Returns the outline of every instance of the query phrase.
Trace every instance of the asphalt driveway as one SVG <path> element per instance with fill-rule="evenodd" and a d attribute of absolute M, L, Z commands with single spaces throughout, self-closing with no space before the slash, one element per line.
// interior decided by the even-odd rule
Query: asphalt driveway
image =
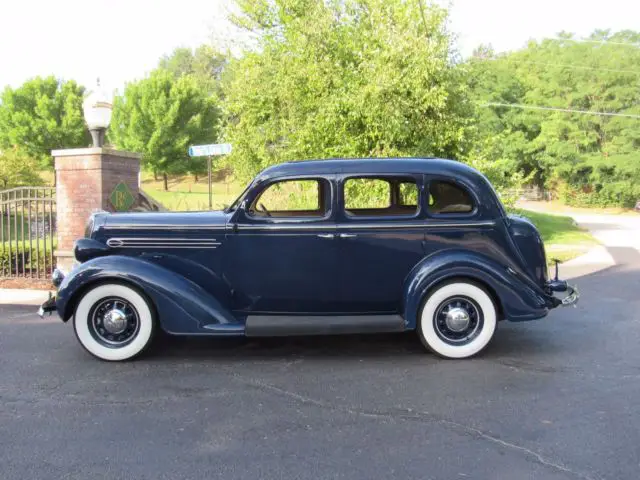
<path fill-rule="evenodd" d="M 603 271 L 574 279 L 583 294 L 579 307 L 557 310 L 544 320 L 519 324 L 503 322 L 486 354 L 469 361 L 445 361 L 424 353 L 414 335 L 335 337 L 249 341 L 165 340 L 146 358 L 125 364 L 106 364 L 90 358 L 76 342 L 71 327 L 53 317 L 40 321 L 32 307 L 0 306 L 0 479 L 280 479 L 360 478 L 365 479 L 640 479 L 640 252 L 633 243 L 640 237 L 640 222 L 623 225 L 593 217 L 584 223 L 613 240 L 607 249 L 617 264 Z"/>

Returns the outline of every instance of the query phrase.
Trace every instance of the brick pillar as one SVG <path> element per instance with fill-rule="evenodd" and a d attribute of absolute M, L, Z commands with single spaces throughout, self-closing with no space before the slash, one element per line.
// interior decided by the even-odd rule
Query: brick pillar
<path fill-rule="evenodd" d="M 103 148 L 82 148 L 80 149 L 56 150 L 51 153 L 55 160 L 57 216 L 57 247 L 56 254 L 58 267 L 68 272 L 74 261 L 72 249 L 74 241 L 83 236 L 89 216 L 96 211 L 103 210 L 112 212 L 116 211 L 109 198 L 117 185 L 124 182 L 137 202 L 131 208 L 137 205 L 139 189 L 140 154 Z"/>

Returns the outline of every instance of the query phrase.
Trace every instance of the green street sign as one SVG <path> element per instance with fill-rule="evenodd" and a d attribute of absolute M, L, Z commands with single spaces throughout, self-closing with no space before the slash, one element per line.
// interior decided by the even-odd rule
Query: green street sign
<path fill-rule="evenodd" d="M 135 203 L 135 199 L 128 187 L 124 183 L 120 182 L 114 189 L 109 198 L 111 203 L 114 207 L 116 211 L 126 211 Z"/>

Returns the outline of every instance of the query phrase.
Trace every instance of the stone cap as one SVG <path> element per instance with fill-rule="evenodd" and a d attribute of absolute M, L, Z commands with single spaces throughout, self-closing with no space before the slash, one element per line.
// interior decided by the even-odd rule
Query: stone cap
<path fill-rule="evenodd" d="M 86 156 L 89 155 L 107 155 L 126 158 L 138 159 L 142 159 L 142 154 L 133 152 L 125 151 L 104 147 L 91 147 L 87 148 L 80 148 L 70 149 L 52 150 L 50 154 L 54 157 Z"/>

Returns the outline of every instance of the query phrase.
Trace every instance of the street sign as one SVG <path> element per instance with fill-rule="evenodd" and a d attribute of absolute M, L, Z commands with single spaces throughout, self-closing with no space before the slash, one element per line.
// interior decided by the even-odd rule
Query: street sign
<path fill-rule="evenodd" d="M 194 157 L 200 157 L 204 156 L 208 157 L 207 161 L 208 169 L 208 183 L 209 205 L 210 210 L 212 207 L 212 196 L 211 159 L 212 156 L 217 156 L 229 154 L 232 150 L 231 144 L 210 144 L 208 145 L 190 146 L 188 152 L 189 156 Z"/>
<path fill-rule="evenodd" d="M 193 146 L 189 147 L 188 153 L 190 157 L 213 156 L 225 155 L 231 153 L 232 149 L 231 144 L 211 144 L 205 145 Z"/>

